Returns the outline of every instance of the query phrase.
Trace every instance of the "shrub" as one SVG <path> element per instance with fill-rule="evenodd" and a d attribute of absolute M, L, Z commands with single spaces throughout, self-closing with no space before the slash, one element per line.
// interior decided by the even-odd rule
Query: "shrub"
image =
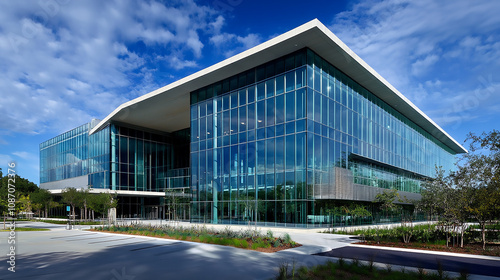
<path fill-rule="evenodd" d="M 292 240 L 289 234 L 287 233 L 286 232 L 283 236 L 283 240 L 284 244 L 288 245 L 292 245 Z"/>
<path fill-rule="evenodd" d="M 241 242 L 240 247 L 243 248 L 248 248 L 249 247 L 249 243 L 245 240 L 241 240 Z"/>
<path fill-rule="evenodd" d="M 282 246 L 281 241 L 278 237 L 273 243 L 274 248 L 275 247 L 279 247 Z"/>
<path fill-rule="evenodd" d="M 233 238 L 232 241 L 232 246 L 237 247 L 241 247 L 241 241 L 239 239 L 235 238 Z"/>
<path fill-rule="evenodd" d="M 221 241 L 221 245 L 223 245 L 227 246 L 231 245 L 231 240 L 233 239 L 227 238 L 223 238 Z"/>

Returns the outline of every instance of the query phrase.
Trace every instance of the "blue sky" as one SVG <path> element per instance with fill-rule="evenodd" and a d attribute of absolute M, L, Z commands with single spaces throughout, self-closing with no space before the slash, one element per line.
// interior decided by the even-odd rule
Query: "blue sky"
<path fill-rule="evenodd" d="M 117 1 L 35 0 L 29 1 L 0 1 L 0 132 L 0 167 L 6 172 L 8 162 L 15 159 L 19 175 L 39 184 L 39 143 L 95 118 L 103 118 L 123 103 L 202 69 L 316 18 L 327 26 L 356 53 L 460 143 L 464 141 L 468 132 L 480 133 L 498 128 L 500 112 L 500 1 L 435 1 L 429 0 L 413 1 L 393 0 L 371 1 L 267 1 L 233 0 L 197 1 Z"/>

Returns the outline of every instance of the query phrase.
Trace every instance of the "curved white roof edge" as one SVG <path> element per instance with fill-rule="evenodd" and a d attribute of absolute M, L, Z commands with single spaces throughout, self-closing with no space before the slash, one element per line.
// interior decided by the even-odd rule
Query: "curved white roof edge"
<path fill-rule="evenodd" d="M 101 189 L 97 189 L 93 188 L 88 190 L 91 194 L 107 193 L 116 194 L 120 196 L 140 196 L 159 197 L 163 197 L 165 196 L 165 192 L 143 191 L 135 191 L 119 190 Z M 63 194 L 61 193 L 67 189 L 49 189 L 50 193 L 53 194 Z"/>
<path fill-rule="evenodd" d="M 170 103 L 181 103 L 189 105 L 190 92 L 197 89 L 223 79 L 294 51 L 306 47 L 310 48 L 361 85 L 393 107 L 435 137 L 444 144 L 457 153 L 467 153 L 467 150 L 380 75 L 356 54 L 325 26 L 317 18 L 307 23 L 245 51 L 156 90 L 122 104 L 106 117 L 88 133 L 92 134 L 106 126 L 110 121 L 117 120 L 125 123 L 129 120 L 131 124 L 148 126 L 149 125 L 140 114 L 151 115 L 153 110 L 159 112 L 167 107 L 182 115 L 185 128 L 189 127 L 189 106 L 185 108 L 185 112 L 179 112 L 179 104 Z M 169 119 L 175 122 L 179 119 L 170 115 L 162 115 L 157 118 Z M 156 122 L 151 128 L 161 130 Z M 152 102 L 153 99 L 161 100 L 164 102 Z"/>
<path fill-rule="evenodd" d="M 132 106 L 152 97 L 166 92 L 180 85 L 184 84 L 209 73 L 243 59 L 253 54 L 255 54 L 271 46 L 288 38 L 292 37 L 296 34 L 301 33 L 307 30 L 318 26 L 319 25 L 324 26 L 319 20 L 315 19 L 294 29 L 269 40 L 265 42 L 215 64 L 188 76 L 151 92 L 122 104 L 106 117 L 88 133 L 92 134 L 101 129 L 111 120 L 111 118 L 124 109 Z"/>

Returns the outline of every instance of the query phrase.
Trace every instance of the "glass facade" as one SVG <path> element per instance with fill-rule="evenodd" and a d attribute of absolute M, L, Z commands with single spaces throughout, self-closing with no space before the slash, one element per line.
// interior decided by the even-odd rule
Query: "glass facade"
<path fill-rule="evenodd" d="M 172 168 L 172 148 L 170 136 L 166 134 L 153 133 L 121 126 L 115 125 L 111 125 L 111 180 L 113 190 L 142 191 L 163 191 L 165 187 L 166 177 L 166 173 L 168 169 Z"/>
<path fill-rule="evenodd" d="M 48 183 L 83 176 L 87 176 L 86 186 L 96 189 L 105 189 L 131 191 L 164 192 L 166 188 L 181 189 L 188 188 L 190 179 L 189 166 L 189 128 L 171 133 L 155 132 L 134 128 L 113 123 L 89 136 L 89 132 L 99 120 L 93 120 L 92 122 L 78 127 L 40 144 L 40 177 L 41 183 Z M 120 196 L 117 213 L 119 217 L 139 217 L 152 218 L 165 216 L 163 209 L 164 197 L 128 197 Z M 56 184 L 61 188 L 72 187 L 72 185 Z"/>
<path fill-rule="evenodd" d="M 433 176 L 435 164 L 451 170 L 454 157 L 453 151 L 409 120 L 402 114 L 365 89 L 310 50 L 305 49 L 270 62 L 191 93 L 191 182 L 193 195 L 192 210 L 192 220 L 219 223 L 236 223 L 248 221 L 278 224 L 283 223 L 308 223 L 308 215 L 314 214 L 315 190 L 324 189 L 330 186 L 334 167 L 350 170 L 355 184 L 381 188 L 393 188 L 403 191 L 419 193 L 421 179 Z"/>
<path fill-rule="evenodd" d="M 92 126 L 96 121 L 91 122 L 71 130 L 40 144 L 40 182 L 45 183 L 88 175 L 89 180 L 88 184 L 94 188 L 110 188 L 109 173 L 109 157 L 110 151 L 109 142 L 109 126 L 90 136 L 88 133 Z"/>

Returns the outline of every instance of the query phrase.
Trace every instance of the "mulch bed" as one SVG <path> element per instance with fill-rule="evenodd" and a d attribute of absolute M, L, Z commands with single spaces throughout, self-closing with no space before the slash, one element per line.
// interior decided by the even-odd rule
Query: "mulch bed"
<path fill-rule="evenodd" d="M 374 241 L 367 241 L 363 242 L 358 242 L 354 244 L 368 245 L 386 247 L 392 247 L 412 249 L 426 250 L 433 251 L 440 251 L 454 253 L 458 253 L 478 255 L 493 256 L 500 257 L 500 244 L 486 244 L 486 250 L 483 250 L 482 245 L 477 243 L 471 244 L 464 244 L 464 249 L 458 246 L 452 247 L 450 243 L 450 247 L 446 247 L 446 245 L 441 245 L 420 243 L 416 243 L 388 242 L 382 241 L 378 243 Z"/>
<path fill-rule="evenodd" d="M 246 239 L 248 243 L 250 248 L 233 247 L 236 248 L 250 250 L 262 252 L 267 253 L 272 253 L 277 252 L 283 250 L 295 248 L 302 246 L 302 244 L 297 243 L 296 242 L 294 246 L 288 245 L 284 245 L 277 247 L 262 248 L 252 249 L 251 247 L 252 243 L 253 243 L 251 239 Z M 196 240 L 192 240 L 192 238 L 187 236 L 186 240 L 174 238 L 169 236 L 160 236 L 143 234 L 143 235 L 134 234 L 122 232 L 109 231 L 95 230 L 91 229 L 88 231 L 101 232 L 129 235 L 138 236 L 146 236 L 165 239 L 176 240 L 194 242 L 206 244 L 219 245 L 221 244 L 206 243 Z M 234 246 L 222 245 L 220 246 L 225 246 L 232 247 Z"/>

